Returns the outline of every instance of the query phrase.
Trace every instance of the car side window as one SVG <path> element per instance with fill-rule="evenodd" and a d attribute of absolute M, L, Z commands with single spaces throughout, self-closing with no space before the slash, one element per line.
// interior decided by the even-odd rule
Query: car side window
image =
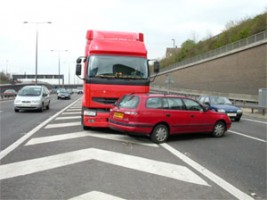
<path fill-rule="evenodd" d="M 205 97 L 200 97 L 199 102 L 204 103 L 204 101 Z"/>
<path fill-rule="evenodd" d="M 209 101 L 209 97 L 206 97 L 203 102 L 206 103 L 211 103 Z"/>
<path fill-rule="evenodd" d="M 202 106 L 198 103 L 192 100 L 188 99 L 183 99 L 184 102 L 186 106 L 186 110 L 199 111 L 203 111 L 203 110 Z"/>
<path fill-rule="evenodd" d="M 183 102 L 180 98 L 167 98 L 169 106 L 169 109 L 176 110 L 181 110 L 185 109 Z"/>
<path fill-rule="evenodd" d="M 158 98 L 152 97 L 154 98 L 148 98 L 146 102 L 146 107 L 149 108 L 154 108 L 159 109 L 163 108 L 162 105 L 162 98 Z"/>
<path fill-rule="evenodd" d="M 163 109 L 169 109 L 169 107 L 168 100 L 165 98 L 163 98 L 162 101 L 163 105 Z"/>

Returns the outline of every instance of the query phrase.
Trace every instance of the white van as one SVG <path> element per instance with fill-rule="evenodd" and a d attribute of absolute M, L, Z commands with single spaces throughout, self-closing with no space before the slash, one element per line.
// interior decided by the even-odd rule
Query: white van
<path fill-rule="evenodd" d="M 19 112 L 21 110 L 38 110 L 42 112 L 45 108 L 46 109 L 48 110 L 50 105 L 50 99 L 49 90 L 44 86 L 34 85 L 32 86 L 24 86 L 18 93 L 14 101 L 14 110 L 15 112 Z"/>

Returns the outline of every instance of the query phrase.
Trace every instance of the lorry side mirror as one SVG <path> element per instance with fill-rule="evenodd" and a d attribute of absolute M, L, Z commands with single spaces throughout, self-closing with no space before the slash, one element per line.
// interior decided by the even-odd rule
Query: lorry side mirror
<path fill-rule="evenodd" d="M 155 61 L 154 64 L 154 73 L 159 73 L 160 69 L 160 63 L 157 61 Z"/>
<path fill-rule="evenodd" d="M 81 58 L 78 58 L 76 61 L 77 64 L 80 64 L 81 62 Z"/>
<path fill-rule="evenodd" d="M 81 65 L 82 64 L 78 63 L 76 65 L 76 75 L 79 76 L 81 75 Z"/>

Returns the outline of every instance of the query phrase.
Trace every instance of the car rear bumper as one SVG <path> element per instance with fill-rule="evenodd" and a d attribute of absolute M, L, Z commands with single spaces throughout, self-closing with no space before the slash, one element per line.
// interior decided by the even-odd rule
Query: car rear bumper
<path fill-rule="evenodd" d="M 142 124 L 128 123 L 123 123 L 112 120 L 110 120 L 109 123 L 109 128 L 123 132 L 132 133 L 136 133 L 146 135 L 150 135 L 153 129 L 153 125 Z"/>

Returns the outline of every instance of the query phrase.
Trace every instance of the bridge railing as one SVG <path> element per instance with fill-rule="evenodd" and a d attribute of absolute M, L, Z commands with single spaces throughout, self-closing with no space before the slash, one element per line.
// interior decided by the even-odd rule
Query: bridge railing
<path fill-rule="evenodd" d="M 184 61 L 179 62 L 163 68 L 162 71 L 170 70 L 171 69 L 186 65 L 192 63 L 207 59 L 214 57 L 231 52 L 231 51 L 236 50 L 240 48 L 255 44 L 263 41 L 267 41 L 267 30 L 264 31 L 259 33 L 238 41 L 224 46 L 207 52 L 191 58 L 183 60 Z"/>

